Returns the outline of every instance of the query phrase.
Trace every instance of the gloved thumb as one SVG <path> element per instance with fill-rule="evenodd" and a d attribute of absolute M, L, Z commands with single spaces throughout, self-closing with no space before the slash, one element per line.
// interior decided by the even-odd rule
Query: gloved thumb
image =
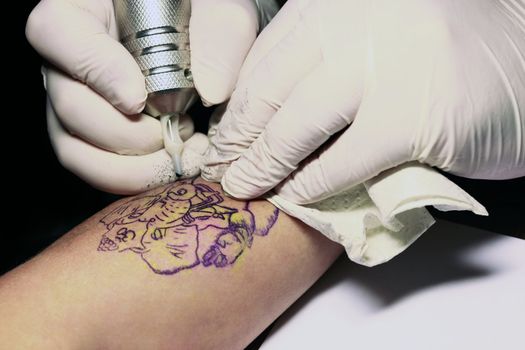
<path fill-rule="evenodd" d="M 400 120 L 392 115 L 385 114 L 386 109 L 378 101 L 362 104 L 353 124 L 334 138 L 315 154 L 304 162 L 300 167 L 276 188 L 277 194 L 290 201 L 299 204 L 312 203 L 332 196 L 372 178 L 381 172 L 396 166 L 411 159 L 410 148 L 410 126 L 400 125 L 395 121 Z"/>
<path fill-rule="evenodd" d="M 191 46 L 191 59 L 192 71 L 196 87 L 205 105 L 212 105 L 221 103 L 229 98 L 235 86 L 242 65 L 247 54 L 256 38 L 259 27 L 259 17 L 256 6 L 252 0 L 192 0 L 192 12 L 189 29 Z"/>

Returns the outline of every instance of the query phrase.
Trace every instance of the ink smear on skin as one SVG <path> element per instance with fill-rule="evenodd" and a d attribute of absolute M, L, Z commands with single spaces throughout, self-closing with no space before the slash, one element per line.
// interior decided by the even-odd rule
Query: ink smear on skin
<path fill-rule="evenodd" d="M 101 219 L 101 223 L 105 225 L 106 231 L 99 242 L 98 251 L 105 252 L 132 252 L 139 255 L 150 268 L 157 274 L 171 275 L 185 269 L 189 269 L 199 265 L 222 268 L 233 264 L 244 251 L 252 246 L 254 236 L 266 236 L 277 220 L 279 213 L 277 208 L 259 225 L 250 209 L 250 202 L 238 204 L 242 207 L 237 208 L 221 205 L 224 200 L 219 192 L 206 185 L 189 181 L 182 181 L 170 185 L 161 192 L 135 198 L 119 206 Z"/>

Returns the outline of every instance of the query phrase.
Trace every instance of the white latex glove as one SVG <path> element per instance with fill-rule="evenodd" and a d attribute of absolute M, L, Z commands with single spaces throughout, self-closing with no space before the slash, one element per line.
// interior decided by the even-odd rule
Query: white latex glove
<path fill-rule="evenodd" d="M 222 180 L 223 188 L 237 198 L 250 198 L 260 195 L 282 182 L 276 189 L 278 194 L 297 203 L 314 202 L 371 178 L 382 171 L 410 160 L 417 160 L 455 174 L 471 178 L 504 179 L 525 175 L 525 0 L 290 0 L 257 39 L 243 66 L 238 83 L 221 122 L 211 138 L 212 146 L 207 153 L 202 175 L 211 180 Z"/>
<path fill-rule="evenodd" d="M 147 97 L 143 75 L 132 57 L 118 41 L 112 0 L 42 0 L 29 16 L 26 31 L 27 37 L 33 47 L 54 66 L 43 70 L 48 96 L 48 120 L 50 137 L 59 159 L 64 166 L 94 186 L 115 193 L 135 193 L 174 179 L 171 160 L 164 150 L 160 122 L 142 112 Z M 238 77 L 238 73 L 248 51 L 256 37 L 259 27 L 259 14 L 253 0 L 193 0 L 190 27 L 190 38 L 192 50 L 192 69 L 196 87 L 206 105 L 219 104 L 229 98 Z M 207 140 L 200 135 L 185 145 L 185 152 L 191 154 L 204 151 L 201 143 Z M 189 117 L 181 119 L 181 137 L 186 141 L 193 133 L 193 123 Z M 270 10 L 265 6 L 266 18 Z"/>

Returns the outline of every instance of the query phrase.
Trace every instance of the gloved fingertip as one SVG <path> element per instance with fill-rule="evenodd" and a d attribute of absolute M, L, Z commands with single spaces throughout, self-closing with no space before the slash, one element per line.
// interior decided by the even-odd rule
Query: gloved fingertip
<path fill-rule="evenodd" d="M 129 84 L 121 84 L 123 86 L 115 87 L 114 91 L 116 91 L 113 101 L 113 105 L 118 109 L 125 114 L 130 115 L 134 115 L 139 113 L 143 111 L 145 107 L 147 98 L 147 94 L 145 89 L 142 84 L 142 86 L 132 86 Z"/>
<path fill-rule="evenodd" d="M 288 180 L 289 181 L 284 180 L 286 181 L 282 183 L 275 188 L 275 192 L 281 197 L 293 203 L 301 205 L 309 204 L 317 201 L 316 198 L 311 198 L 304 189 L 297 186 L 295 182 Z"/>
<path fill-rule="evenodd" d="M 242 200 L 250 199 L 250 196 L 247 196 L 245 193 L 237 191 L 234 189 L 239 189 L 238 184 L 236 186 L 232 186 L 232 185 L 226 174 L 223 177 L 221 181 L 221 185 L 225 195 L 231 198 Z"/>
<path fill-rule="evenodd" d="M 185 143 L 184 148 L 189 148 L 191 149 L 202 156 L 204 156 L 205 153 L 209 146 L 209 140 L 207 136 L 199 132 L 195 132 Z"/>
<path fill-rule="evenodd" d="M 86 81 L 88 85 L 105 97 L 111 104 L 122 112 L 129 115 L 140 113 L 144 109 L 147 97 L 146 84 L 145 78 L 136 62 L 130 54 L 119 44 L 108 38 L 101 42 L 97 50 L 93 50 L 96 56 L 90 60 L 94 61 L 79 72 L 82 81 Z"/>
<path fill-rule="evenodd" d="M 25 34 L 26 38 L 30 44 L 34 47 L 38 47 L 39 42 L 42 36 L 46 34 L 46 29 L 49 23 L 50 17 L 45 11 L 49 11 L 49 5 L 43 4 L 41 1 L 30 13 L 27 19 L 25 27 Z"/>
<path fill-rule="evenodd" d="M 191 178 L 196 176 L 201 173 L 201 169 L 204 163 L 204 154 L 207 148 L 209 143 L 208 138 L 204 134 L 200 133 L 196 133 L 186 141 L 184 145 L 182 156 L 182 178 Z"/>
<path fill-rule="evenodd" d="M 204 159 L 201 168 L 201 175 L 205 180 L 213 182 L 220 182 L 226 172 L 230 166 L 231 162 L 238 158 L 236 156 L 233 160 L 230 156 L 225 158 L 217 149 L 213 143 L 208 143 L 208 146 L 203 155 Z"/>
<path fill-rule="evenodd" d="M 179 134 L 181 138 L 184 142 L 189 141 L 189 140 L 195 133 L 195 127 L 192 119 L 190 115 L 184 114 L 186 115 L 182 115 L 179 119 Z"/>
<path fill-rule="evenodd" d="M 260 196 L 267 192 L 270 189 L 261 184 L 261 178 L 252 176 L 250 172 L 246 172 L 242 165 L 242 161 L 239 165 L 240 160 L 237 160 L 230 165 L 222 177 L 221 184 L 226 192 L 227 192 L 233 197 L 242 200 L 249 200 Z"/>
<path fill-rule="evenodd" d="M 222 103 L 228 99 L 233 91 L 243 62 L 257 35 L 258 23 L 258 15 L 256 6 L 252 1 L 240 0 L 234 0 L 222 1 L 208 0 L 196 2 L 192 9 L 192 15 L 189 28 L 192 54 L 191 59 L 192 70 L 196 89 L 203 100 L 204 104 L 208 106 Z"/>
<path fill-rule="evenodd" d="M 201 167 L 201 177 L 205 180 L 211 182 L 218 182 L 220 181 L 220 177 L 215 176 L 215 173 L 213 168 L 208 166 L 205 164 L 204 163 Z"/>
<path fill-rule="evenodd" d="M 205 107 L 210 107 L 225 102 L 232 94 L 235 84 L 234 78 L 235 80 L 238 74 L 237 70 L 218 71 L 217 67 L 210 69 L 201 69 L 201 73 L 194 68 L 195 87 L 201 97 L 201 101 Z"/>
<path fill-rule="evenodd" d="M 230 192 L 227 188 L 223 186 L 221 182 L 221 184 L 223 193 L 226 197 L 233 199 L 238 199 L 240 198 L 236 197 L 232 194 Z"/>
<path fill-rule="evenodd" d="M 208 107 L 212 107 L 214 104 L 211 102 L 207 100 L 203 97 L 201 97 L 201 101 L 203 105 L 203 106 Z"/>
<path fill-rule="evenodd" d="M 200 171 L 200 165 L 202 158 L 202 156 L 190 149 L 184 151 L 182 155 L 182 174 L 180 174 L 180 178 L 184 179 L 185 178 L 191 178 L 199 175 Z"/>

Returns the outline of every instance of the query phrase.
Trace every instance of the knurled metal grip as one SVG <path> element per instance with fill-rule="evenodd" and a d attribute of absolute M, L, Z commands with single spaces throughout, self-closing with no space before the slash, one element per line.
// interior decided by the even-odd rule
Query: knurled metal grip
<path fill-rule="evenodd" d="M 149 94 L 172 92 L 194 88 L 190 67 L 189 22 L 191 13 L 190 0 L 114 0 L 115 14 L 121 42 L 135 58 L 146 79 L 146 88 Z"/>

